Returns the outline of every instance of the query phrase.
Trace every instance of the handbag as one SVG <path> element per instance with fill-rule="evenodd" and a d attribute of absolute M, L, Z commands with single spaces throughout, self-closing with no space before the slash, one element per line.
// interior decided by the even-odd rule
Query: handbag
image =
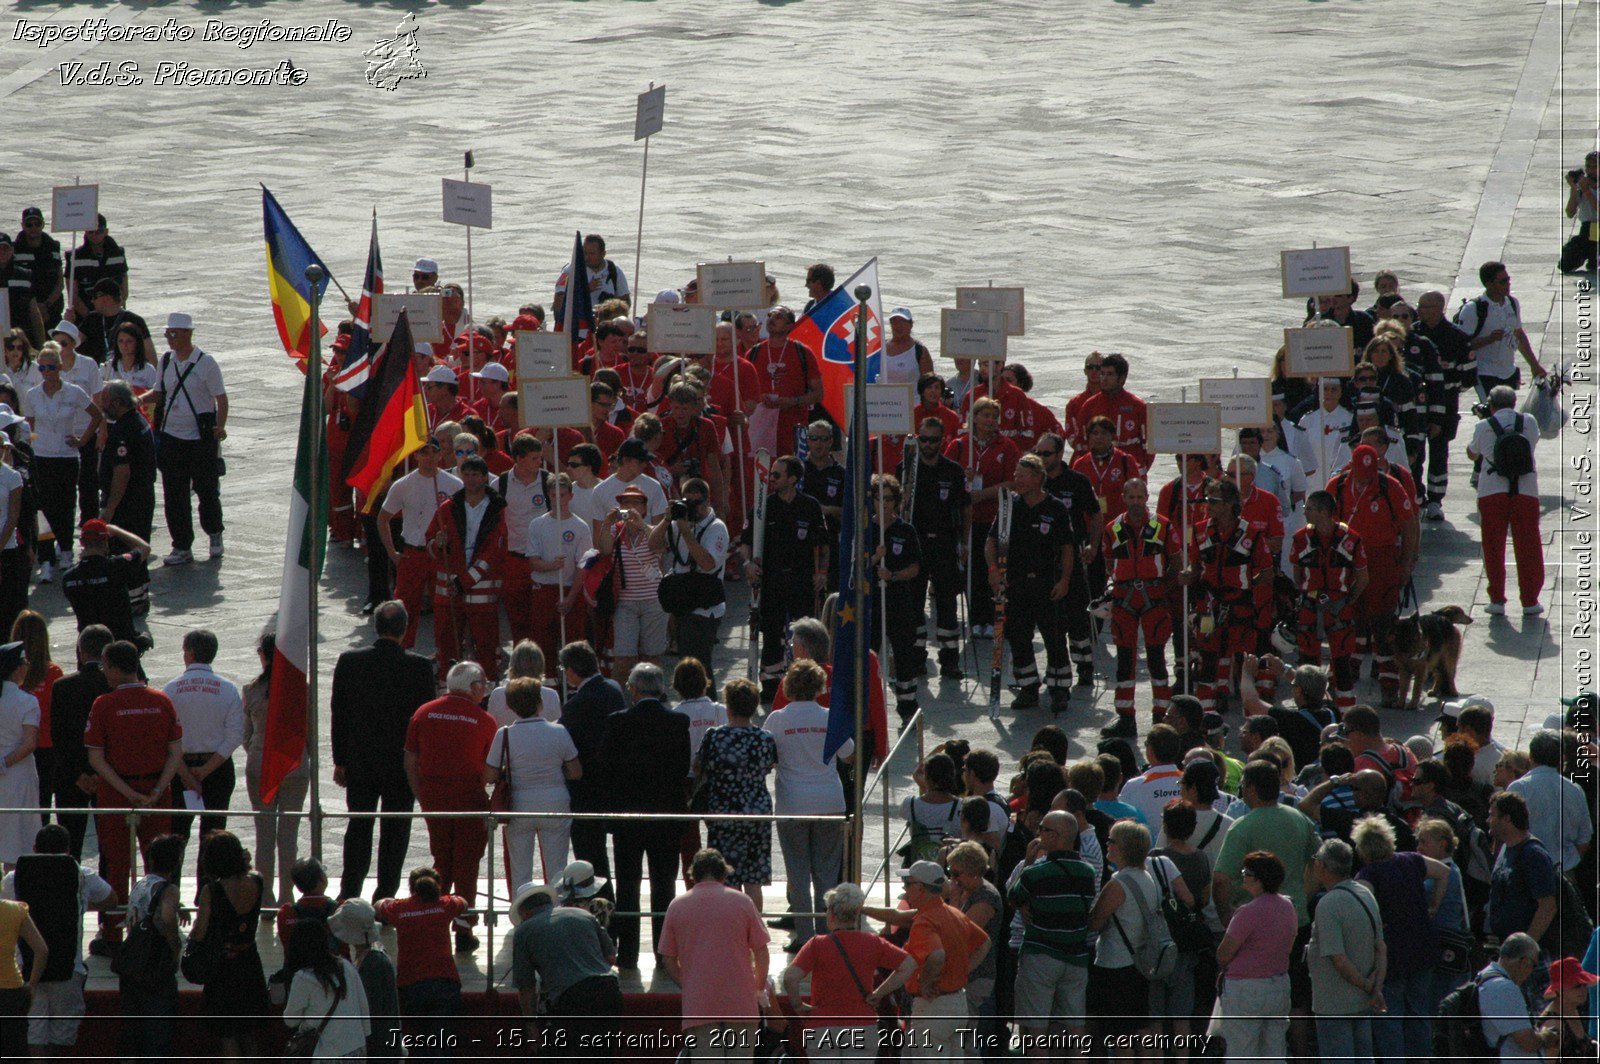
<path fill-rule="evenodd" d="M 213 929 L 208 927 L 206 935 L 202 937 L 190 936 L 185 943 L 180 965 L 180 969 L 185 979 L 192 984 L 203 986 L 220 971 L 222 959 L 222 938 L 213 934 Z"/>
<path fill-rule="evenodd" d="M 689 613 L 701 609 L 711 609 L 726 602 L 724 584 L 718 575 L 704 572 L 692 565 L 689 571 L 672 573 L 662 576 L 658 584 L 657 597 L 662 610 L 669 615 Z M 668 524 L 669 554 L 675 560 L 679 560 L 678 543 L 674 527 Z M 695 532 L 697 539 L 714 518 L 709 518 Z"/>
<path fill-rule="evenodd" d="M 502 726 L 499 737 L 502 744 L 502 754 L 499 767 L 499 778 L 492 789 L 489 799 L 489 810 L 495 814 L 504 814 L 512 811 L 512 801 L 509 762 L 509 726 Z M 500 819 L 502 825 L 509 823 L 508 819 Z"/>
<path fill-rule="evenodd" d="M 349 990 L 346 984 L 335 994 L 326 1014 L 317 1026 L 311 1029 L 301 1028 L 292 1033 L 285 1044 L 283 1059 L 287 1061 L 297 1061 L 314 1059 L 317 1047 L 338 1006 Z"/>
<path fill-rule="evenodd" d="M 154 916 L 159 907 L 162 896 L 171 883 L 163 882 L 154 889 L 147 912 L 131 927 L 121 948 L 111 960 L 111 969 L 127 985 L 144 989 L 153 989 L 170 982 L 176 972 L 177 966 L 165 937 L 154 924 Z"/>
<path fill-rule="evenodd" d="M 1458 974 L 1473 972 L 1472 953 L 1475 944 L 1472 936 L 1468 933 L 1449 928 L 1437 928 L 1437 935 L 1439 950 L 1439 959 L 1435 967 L 1441 971 Z"/>
<path fill-rule="evenodd" d="M 1160 861 L 1152 861 L 1152 867 L 1161 890 L 1162 899 L 1159 908 L 1174 943 L 1181 954 L 1197 954 L 1212 948 L 1211 934 L 1199 912 L 1183 902 L 1172 893 Z"/>

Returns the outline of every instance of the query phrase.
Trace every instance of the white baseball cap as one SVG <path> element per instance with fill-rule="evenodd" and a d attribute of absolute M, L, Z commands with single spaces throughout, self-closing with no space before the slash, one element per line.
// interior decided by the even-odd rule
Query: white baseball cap
<path fill-rule="evenodd" d="M 423 383 L 435 383 L 459 386 L 459 380 L 455 372 L 445 365 L 435 365 L 426 375 L 423 379 Z"/>
<path fill-rule="evenodd" d="M 922 860 L 914 863 L 908 868 L 901 872 L 900 877 L 904 882 L 917 882 L 932 888 L 941 888 L 945 881 L 945 873 L 943 868 L 934 861 Z"/>
<path fill-rule="evenodd" d="M 1492 714 L 1495 708 L 1492 701 L 1480 695 L 1473 695 L 1456 701 L 1446 702 L 1443 706 L 1441 711 L 1440 720 L 1448 719 L 1454 721 L 1458 719 L 1461 712 L 1469 708 L 1481 708 L 1486 709 Z"/>
<path fill-rule="evenodd" d="M 424 257 L 416 260 L 413 270 L 413 272 L 435 275 L 439 274 L 439 268 L 435 259 Z"/>
<path fill-rule="evenodd" d="M 471 373 L 470 376 L 476 379 L 493 381 L 508 385 L 511 377 L 508 370 L 503 364 L 496 362 L 488 362 L 480 371 Z"/>

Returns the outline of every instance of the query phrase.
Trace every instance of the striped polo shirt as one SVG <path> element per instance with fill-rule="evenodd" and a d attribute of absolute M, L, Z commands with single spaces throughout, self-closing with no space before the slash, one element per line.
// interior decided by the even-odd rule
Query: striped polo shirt
<path fill-rule="evenodd" d="M 1021 954 L 1040 953 L 1087 968 L 1092 958 L 1088 938 L 1087 921 L 1098 887 L 1098 878 L 1094 869 L 1074 853 L 1063 852 L 1050 855 L 1024 870 L 1011 892 L 1010 899 L 1014 907 L 1028 906 L 1030 919 L 1025 922 Z"/>

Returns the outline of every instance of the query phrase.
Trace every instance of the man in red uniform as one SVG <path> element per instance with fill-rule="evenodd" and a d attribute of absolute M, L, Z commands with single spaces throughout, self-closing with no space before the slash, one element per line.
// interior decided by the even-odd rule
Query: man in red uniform
<path fill-rule="evenodd" d="M 1199 592 L 1197 644 L 1201 657 L 1196 693 L 1206 711 L 1215 711 L 1231 690 L 1235 659 L 1257 647 L 1258 587 L 1264 583 L 1270 588 L 1274 567 L 1263 535 L 1240 519 L 1240 496 L 1236 485 L 1224 479 L 1210 487 L 1207 499 L 1208 520 L 1196 531 L 1196 541 L 1189 554 L 1190 564 L 1181 579 Z"/>
<path fill-rule="evenodd" d="M 1074 470 L 1088 478 L 1101 505 L 1103 519 L 1108 522 L 1121 515 L 1125 506 L 1122 490 L 1125 483 L 1132 479 L 1143 479 L 1144 470 L 1134 456 L 1114 446 L 1114 426 L 1110 418 L 1099 415 L 1088 422 L 1087 433 L 1090 450 L 1071 465 Z"/>
<path fill-rule="evenodd" d="M 1167 525 L 1174 555 L 1180 559 L 1186 557 L 1196 537 L 1196 530 L 1206 517 L 1205 496 L 1211 484 L 1208 474 L 1211 455 L 1185 455 L 1177 456 L 1184 475 L 1164 484 L 1159 491 L 1156 512 Z M 1175 619 L 1174 632 L 1174 690 L 1186 693 L 1191 690 L 1188 679 L 1191 668 L 1191 658 L 1189 613 L 1184 612 L 1182 588 L 1175 580 L 1169 587 L 1169 609 Z"/>
<path fill-rule="evenodd" d="M 1394 476 L 1382 473 L 1377 449 L 1363 443 L 1354 449 L 1349 467 L 1328 481 L 1327 489 L 1335 501 L 1337 516 L 1359 536 L 1366 551 L 1370 581 L 1357 606 L 1357 633 L 1371 645 L 1385 707 L 1394 708 L 1398 704 L 1399 677 L 1392 660 L 1392 621 L 1397 612 L 1400 596 L 1416 562 L 1420 532 L 1419 516 L 1414 497 Z"/>
<path fill-rule="evenodd" d="M 1086 399 L 1077 414 L 1086 427 L 1099 417 L 1106 417 L 1112 421 L 1116 447 L 1135 457 L 1142 470 L 1149 470 L 1154 458 L 1146 449 L 1147 416 L 1145 402 L 1124 388 L 1129 368 L 1126 358 L 1117 352 L 1101 357 L 1101 392 Z"/>
<path fill-rule="evenodd" d="M 738 340 L 733 322 L 721 322 L 715 327 L 716 351 L 698 360 L 711 374 L 708 390 L 709 405 L 726 419 L 733 452 L 727 458 L 729 470 L 726 508 L 717 510 L 728 530 L 731 540 L 736 540 L 742 531 L 745 512 L 753 498 L 754 472 L 753 455 L 746 426 L 759 405 L 762 389 L 755 367 L 748 359 L 736 354 Z"/>
<path fill-rule="evenodd" d="M 719 513 L 725 511 L 728 503 L 728 479 L 725 475 L 717 430 L 710 419 L 702 414 L 703 394 L 695 385 L 686 380 L 680 380 L 668 390 L 669 412 L 662 420 L 662 435 L 657 450 L 658 462 L 671 470 L 679 485 L 691 478 L 704 479 L 710 487 L 712 504 Z"/>
<path fill-rule="evenodd" d="M 459 423 L 465 417 L 473 413 L 472 408 L 458 398 L 459 380 L 455 371 L 444 365 L 434 365 L 423 378 L 422 382 L 430 428 L 452 421 Z"/>
<path fill-rule="evenodd" d="M 1346 524 L 1337 520 L 1335 498 L 1325 490 L 1311 493 L 1305 504 L 1306 525 L 1296 533 L 1291 546 L 1294 582 L 1302 597 L 1297 616 L 1297 641 L 1301 664 L 1321 665 L 1321 643 L 1328 643 L 1335 705 L 1341 715 L 1355 704 L 1354 687 L 1358 669 L 1356 657 L 1356 606 L 1369 582 L 1367 554 L 1359 536 Z"/>
<path fill-rule="evenodd" d="M 407 728 L 403 769 L 423 812 L 489 811 L 483 780 L 484 763 L 497 729 L 494 719 L 479 705 L 491 688 L 480 667 L 472 662 L 461 662 L 451 667 L 446 682 L 447 695 L 419 706 Z M 443 893 L 462 896 L 472 908 L 476 895 L 479 865 L 487 844 L 487 832 L 483 818 L 426 818 L 433 867 L 441 874 Z M 471 952 L 479 943 L 470 930 L 476 916 L 456 918 L 456 951 Z"/>
<path fill-rule="evenodd" d="M 812 407 L 822 399 L 823 389 L 817 353 L 789 337 L 797 319 L 791 308 L 780 304 L 769 311 L 767 320 L 768 338 L 751 350 L 748 358 L 757 371 L 761 392 L 760 405 L 776 412 L 776 455 L 792 454 L 795 446 L 795 430 L 808 424 Z"/>
<path fill-rule="evenodd" d="M 508 427 L 502 416 L 501 401 L 510 386 L 510 373 L 507 367 L 498 362 L 488 362 L 480 369 L 470 374 L 475 386 L 476 399 L 469 406 L 497 436 L 503 435 Z"/>
<path fill-rule="evenodd" d="M 1115 704 L 1117 720 L 1100 734 L 1107 738 L 1131 738 L 1137 735 L 1135 715 L 1135 675 L 1138 641 L 1143 632 L 1153 697 L 1152 723 L 1163 723 L 1172 692 L 1164 651 L 1174 629 L 1168 602 L 1172 541 L 1166 522 L 1148 510 L 1148 488 L 1141 478 L 1132 478 L 1123 485 L 1124 512 L 1106 526 L 1103 551 L 1109 568 L 1111 600 L 1111 628 L 1117 661 Z"/>
<path fill-rule="evenodd" d="M 590 421 L 589 438 L 609 461 L 627 437 L 626 431 L 611 421 L 610 416 L 618 400 L 615 391 L 608 385 L 599 381 L 590 384 Z"/>
<path fill-rule="evenodd" d="M 986 543 L 998 510 L 997 496 L 1000 490 L 1008 489 L 1021 453 L 1015 444 L 999 434 L 1000 403 L 984 397 L 973 404 L 969 431 L 959 435 L 946 446 L 945 456 L 962 465 L 966 472 L 972 505 L 967 558 L 981 556 L 982 544 Z M 986 580 L 973 579 L 970 586 L 969 622 L 973 636 L 993 635 L 994 600 Z"/>
<path fill-rule="evenodd" d="M 1226 468 L 1226 478 L 1238 486 L 1241 494 L 1241 520 L 1253 527 L 1266 538 L 1269 552 L 1275 563 L 1281 557 L 1285 531 L 1281 503 L 1276 495 L 1256 486 L 1258 465 L 1250 456 L 1241 454 L 1231 459 Z M 1258 637 L 1256 653 L 1265 654 L 1271 651 L 1270 636 L 1274 620 L 1273 599 L 1277 575 L 1275 570 L 1274 579 L 1256 588 Z M 1262 700 L 1270 702 L 1275 696 L 1275 681 L 1263 673 L 1258 673 L 1257 688 Z"/>
<path fill-rule="evenodd" d="M 94 700 L 83 739 L 89 762 L 97 777 L 96 803 L 103 808 L 129 807 L 148 810 L 163 809 L 182 758 L 182 730 L 174 706 L 164 693 L 144 685 L 139 678 L 139 651 L 133 643 L 119 640 L 108 645 L 102 655 L 102 671 L 112 690 Z M 132 859 L 127 821 L 122 814 L 100 813 L 95 816 L 105 879 L 114 887 L 120 904 L 126 903 L 131 884 Z M 170 815 L 147 813 L 138 818 L 137 833 L 141 854 L 151 840 L 170 831 Z M 104 938 L 121 941 L 121 915 L 103 916 Z"/>
<path fill-rule="evenodd" d="M 1103 365 L 1103 355 L 1096 350 L 1088 356 L 1084 364 L 1085 380 L 1085 389 L 1066 402 L 1062 421 L 1063 431 L 1074 461 L 1089 449 L 1085 433 L 1086 422 L 1081 413 L 1082 405 L 1100 392 L 1100 376 Z"/>
<path fill-rule="evenodd" d="M 464 487 L 438 507 L 428 529 L 428 554 L 434 559 L 433 616 L 438 671 L 441 678 L 460 656 L 460 632 L 464 627 L 473 638 L 473 656 L 488 677 L 498 674 L 499 636 L 499 606 L 507 554 L 504 499 L 488 490 L 489 466 L 479 455 L 465 458 L 458 470 Z"/>
<path fill-rule="evenodd" d="M 1050 426 L 1033 424 L 1033 402 L 1021 388 L 1002 379 L 999 364 L 991 362 L 980 366 L 976 386 L 970 395 L 964 397 L 964 407 L 969 407 L 974 400 L 990 397 L 989 376 L 992 371 L 995 385 L 993 396 L 1000 405 L 1000 434 L 1018 446 L 1019 453 L 1031 450 L 1039 435 L 1048 430 Z"/>
<path fill-rule="evenodd" d="M 351 542 L 357 538 L 358 530 L 353 492 L 341 476 L 356 404 L 349 394 L 338 389 L 334 382 L 347 357 L 350 340 L 349 323 L 342 323 L 338 335 L 332 345 L 333 357 L 323 378 L 326 419 L 325 434 L 329 475 L 329 538 L 335 542 Z"/>

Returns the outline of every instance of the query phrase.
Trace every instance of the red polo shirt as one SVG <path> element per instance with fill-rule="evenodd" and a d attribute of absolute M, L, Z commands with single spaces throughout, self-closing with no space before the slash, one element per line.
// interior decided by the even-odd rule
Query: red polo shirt
<path fill-rule="evenodd" d="M 451 694 L 424 704 L 414 714 L 408 726 L 405 750 L 418 756 L 418 775 L 422 781 L 457 783 L 470 782 L 481 787 L 482 774 L 488 751 L 497 730 L 494 719 L 484 710 L 466 698 Z"/>
<path fill-rule="evenodd" d="M 158 777 L 165 765 L 170 743 L 182 739 L 182 729 L 173 705 L 164 693 L 137 683 L 122 686 L 96 699 L 92 706 L 84 737 L 85 747 L 102 749 L 109 765 L 126 780 Z"/>

